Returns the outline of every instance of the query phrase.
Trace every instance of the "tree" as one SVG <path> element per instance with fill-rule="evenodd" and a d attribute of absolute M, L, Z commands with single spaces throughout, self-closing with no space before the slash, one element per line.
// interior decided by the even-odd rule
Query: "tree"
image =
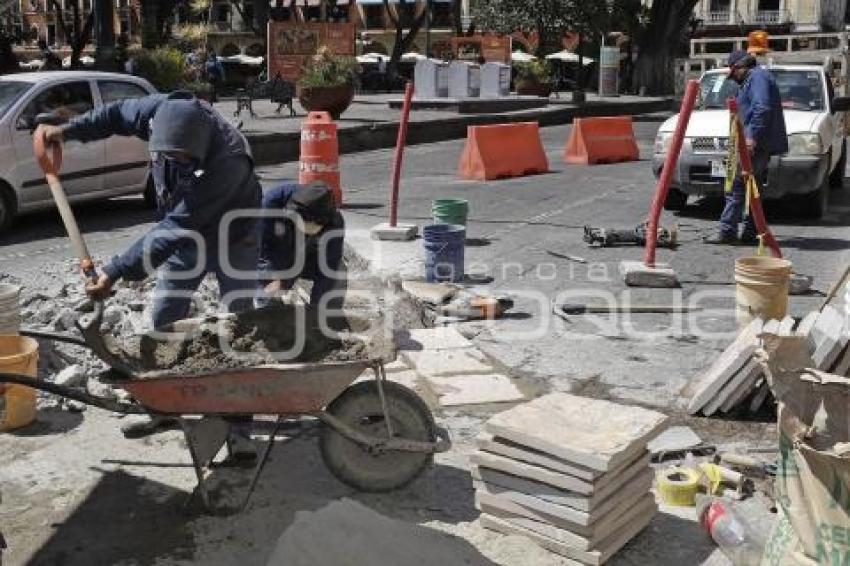
<path fill-rule="evenodd" d="M 19 71 L 18 61 L 13 49 L 13 43 L 16 39 L 11 24 L 11 20 L 13 8 L 13 0 L 0 0 L 0 74 L 7 74 Z"/>
<path fill-rule="evenodd" d="M 674 91 L 674 59 L 682 53 L 682 44 L 686 42 L 689 23 L 698 0 L 655 0 L 650 8 L 648 21 L 638 35 L 638 44 L 639 52 L 632 78 L 632 87 L 637 91 L 644 89 L 646 94 L 666 94 Z"/>
<path fill-rule="evenodd" d="M 606 2 L 579 0 L 477 0 L 472 7 L 473 14 L 477 27 L 508 34 L 518 31 L 536 33 L 538 37 L 537 56 L 544 56 L 562 49 L 562 40 L 567 32 L 575 32 L 582 36 L 596 36 L 611 29 L 611 13 Z M 624 0 L 613 0 L 614 5 Z"/>
<path fill-rule="evenodd" d="M 395 41 L 388 65 L 388 71 L 391 77 L 395 76 L 397 67 L 402 55 L 410 50 L 418 33 L 431 15 L 433 0 L 425 0 L 424 6 L 417 15 L 416 8 L 419 3 L 414 0 L 398 0 L 396 13 L 390 9 L 389 0 L 383 0 L 384 7 L 395 30 Z"/>
<path fill-rule="evenodd" d="M 80 0 L 75 0 L 71 3 L 72 15 L 72 21 L 69 23 L 65 21 L 63 10 L 59 0 L 48 0 L 56 16 L 57 25 L 62 29 L 66 41 L 71 48 L 70 63 L 70 69 L 81 69 L 80 57 L 82 52 L 86 45 L 90 43 L 94 21 L 94 10 L 90 11 L 84 22 L 82 20 L 81 13 Z"/>
<path fill-rule="evenodd" d="M 142 46 L 145 48 L 154 48 L 167 42 L 171 34 L 171 25 L 173 20 L 172 16 L 176 5 L 176 0 L 141 0 L 140 6 L 142 29 Z"/>

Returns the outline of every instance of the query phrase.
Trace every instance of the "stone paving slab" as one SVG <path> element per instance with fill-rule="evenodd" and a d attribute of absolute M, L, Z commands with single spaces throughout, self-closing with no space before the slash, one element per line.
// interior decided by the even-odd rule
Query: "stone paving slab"
<path fill-rule="evenodd" d="M 438 327 L 434 328 L 403 330 L 396 333 L 395 340 L 399 350 L 419 351 L 426 350 L 436 351 L 453 349 L 472 348 L 474 344 L 462 335 L 455 327 Z"/>
<path fill-rule="evenodd" d="M 562 393 L 553 393 L 494 416 L 484 426 L 488 432 L 515 442 L 556 456 L 580 465 L 606 472 L 631 459 L 636 454 L 645 450 L 646 443 L 659 432 L 667 417 L 660 413 L 639 407 L 623 405 L 603 400 L 593 399 Z"/>
<path fill-rule="evenodd" d="M 507 535 L 518 535 L 525 536 L 544 548 L 580 563 L 596 566 L 604 563 L 650 523 L 658 507 L 654 506 L 652 511 L 644 514 L 637 520 L 628 524 L 625 528 L 614 534 L 599 545 L 599 549 L 590 551 L 582 551 L 555 539 L 488 514 L 482 514 L 480 518 L 482 526 Z"/>
<path fill-rule="evenodd" d="M 473 486 L 476 490 L 498 496 L 543 514 L 552 515 L 579 526 L 591 525 L 617 508 L 625 501 L 630 501 L 650 491 L 654 478 L 654 472 L 648 468 L 639 473 L 614 494 L 603 499 L 595 496 L 578 500 L 562 494 L 571 492 L 547 493 L 545 485 L 526 481 L 525 488 L 531 488 L 532 494 L 505 487 L 501 483 L 511 483 L 510 479 L 500 477 L 501 473 L 482 468 L 477 468 L 473 474 Z M 579 505 L 589 507 L 583 510 L 578 508 Z"/>
<path fill-rule="evenodd" d="M 470 454 L 470 462 L 474 465 L 495 470 L 507 474 L 550 485 L 564 491 L 574 492 L 586 497 L 595 494 L 603 494 L 607 496 L 615 492 L 632 478 L 643 470 L 647 469 L 649 465 L 649 457 L 648 453 L 624 468 L 619 470 L 615 473 L 607 474 L 594 481 L 586 481 L 571 475 L 557 472 L 538 466 L 521 462 L 486 452 L 480 451 Z"/>
<path fill-rule="evenodd" d="M 424 378 L 428 385 L 438 398 L 441 405 L 445 407 L 524 401 L 525 397 L 513 383 L 510 378 L 502 374 L 477 375 L 431 376 Z"/>
<path fill-rule="evenodd" d="M 431 377 L 469 375 L 495 373 L 494 369 L 486 360 L 483 354 L 477 348 L 463 348 L 459 349 L 436 351 L 432 350 L 414 351 L 401 351 L 402 356 L 422 377 Z"/>
<path fill-rule="evenodd" d="M 554 538 L 558 538 L 564 543 L 582 550 L 591 550 L 615 532 L 625 527 L 630 523 L 640 519 L 643 514 L 655 512 L 655 496 L 647 490 L 633 499 L 623 500 L 619 506 L 605 517 L 590 526 L 581 526 L 544 514 L 536 512 L 502 497 L 491 495 L 485 492 L 476 492 L 476 505 L 482 512 L 499 517 Z"/>

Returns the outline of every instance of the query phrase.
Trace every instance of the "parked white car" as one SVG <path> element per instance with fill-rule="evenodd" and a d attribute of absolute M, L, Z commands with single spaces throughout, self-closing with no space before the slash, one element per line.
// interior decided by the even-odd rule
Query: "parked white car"
<path fill-rule="evenodd" d="M 48 114 L 68 118 L 117 100 L 142 97 L 157 91 L 148 81 L 135 76 L 91 71 L 56 71 L 40 73 L 24 73 L 0 76 L 0 231 L 7 229 L 17 214 L 55 206 L 42 171 L 34 159 L 32 147 L 32 133 L 37 123 L 36 118 Z M 149 184 L 149 156 L 145 142 L 133 137 L 113 136 L 105 140 L 86 143 L 71 141 L 65 143 L 61 173 L 62 184 L 71 202 L 106 198 L 132 193 L 145 193 Z"/>
<path fill-rule="evenodd" d="M 798 209 L 802 215 L 819 218 L 826 212 L 829 186 L 842 186 L 846 162 L 845 112 L 850 110 L 850 98 L 836 97 L 832 83 L 821 65 L 769 65 L 780 91 L 789 146 L 788 154 L 772 157 L 769 165 L 768 182 L 762 193 L 765 199 L 793 197 L 798 199 Z M 725 163 L 728 154 L 729 132 L 729 117 L 725 100 L 736 93 L 737 85 L 727 78 L 729 69 L 717 69 L 706 72 L 700 79 L 700 100 L 690 119 L 665 208 L 676 211 L 684 207 L 690 195 L 722 194 L 726 172 Z M 659 177 L 679 115 L 664 122 L 659 129 L 655 143 L 653 171 Z"/>

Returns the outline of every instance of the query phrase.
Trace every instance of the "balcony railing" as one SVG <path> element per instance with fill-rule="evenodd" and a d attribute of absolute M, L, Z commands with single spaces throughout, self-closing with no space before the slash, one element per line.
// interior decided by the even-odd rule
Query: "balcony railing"
<path fill-rule="evenodd" d="M 789 17 L 786 10 L 759 10 L 754 14 L 753 23 L 765 25 L 775 24 L 782 24 L 789 21 Z"/>
<path fill-rule="evenodd" d="M 702 19 L 705 25 L 727 25 L 735 23 L 732 19 L 732 12 L 727 10 L 728 11 L 710 11 L 703 13 Z"/>

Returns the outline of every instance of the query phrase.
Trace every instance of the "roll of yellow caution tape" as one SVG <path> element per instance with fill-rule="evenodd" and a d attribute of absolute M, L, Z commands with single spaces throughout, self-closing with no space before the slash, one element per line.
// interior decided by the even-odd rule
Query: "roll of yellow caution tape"
<path fill-rule="evenodd" d="M 658 471 L 656 480 L 658 492 L 662 500 L 665 504 L 677 506 L 694 506 L 700 480 L 700 473 L 693 469 L 675 466 Z"/>

